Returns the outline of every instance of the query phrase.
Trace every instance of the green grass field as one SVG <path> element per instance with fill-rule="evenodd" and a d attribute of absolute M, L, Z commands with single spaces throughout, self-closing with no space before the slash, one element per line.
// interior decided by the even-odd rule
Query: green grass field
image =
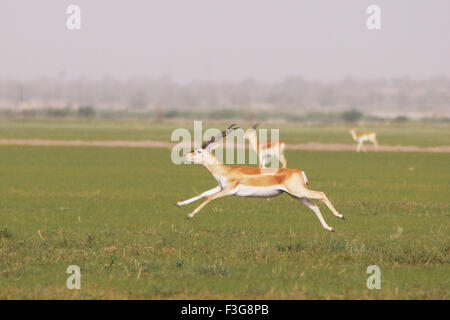
<path fill-rule="evenodd" d="M 90 120 L 70 119 L 0 119 L 0 138 L 7 139 L 40 139 L 63 140 L 152 140 L 170 142 L 171 132 L 177 128 L 185 128 L 193 132 L 193 121 L 177 122 L 156 122 L 149 120 L 108 120 L 94 119 Z M 363 125 L 357 130 L 375 130 L 381 145 L 414 145 L 420 147 L 450 145 L 450 130 L 448 125 L 404 124 L 391 124 L 387 125 Z M 266 124 L 262 123 L 260 128 L 280 128 L 280 138 L 289 143 L 295 144 L 311 142 L 355 144 L 347 130 L 354 126 L 289 124 Z M 226 128 L 231 123 L 219 122 L 204 122 L 204 130 L 211 127 L 216 128 Z M 250 128 L 253 124 L 239 122 L 239 126 L 245 129 Z"/>
<path fill-rule="evenodd" d="M 311 189 L 323 191 L 338 210 L 346 216 L 346 221 L 338 220 L 321 204 L 321 210 L 327 222 L 337 232 L 331 233 L 324 230 L 311 210 L 284 194 L 272 200 L 230 197 L 211 202 L 190 221 L 185 218 L 200 202 L 177 208 L 174 204 L 215 186 L 215 181 L 205 169 L 197 165 L 172 165 L 168 149 L 148 148 L 0 146 L 0 298 L 21 299 L 129 299 L 185 299 L 259 298 L 266 299 L 450 299 L 450 207 L 449 194 L 450 174 L 448 153 L 373 152 L 301 151 L 287 150 L 288 166 L 305 169 L 311 184 Z M 20 127 L 17 122 L 0 121 L 1 138 L 133 139 L 160 140 L 171 125 L 159 123 L 160 129 L 144 129 L 141 136 L 134 122 L 118 124 L 129 128 L 122 131 L 109 122 L 92 126 L 86 122 L 44 126 L 43 120 Z M 81 290 L 66 289 L 66 268 L 70 265 L 81 266 Z M 381 290 L 370 290 L 366 287 L 367 267 L 374 264 L 381 268 Z M 442 127 L 430 127 L 425 130 L 437 144 L 449 145 L 448 131 L 442 139 Z M 425 137 L 419 140 L 420 128 L 413 129 L 407 144 L 427 146 Z M 310 134 L 321 128 L 311 127 Z"/>

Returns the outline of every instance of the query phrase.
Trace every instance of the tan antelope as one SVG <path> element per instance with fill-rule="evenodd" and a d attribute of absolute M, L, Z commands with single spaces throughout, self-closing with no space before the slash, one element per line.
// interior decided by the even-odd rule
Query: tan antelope
<path fill-rule="evenodd" d="M 316 215 L 323 227 L 329 231 L 335 231 L 325 221 L 318 207 L 312 200 L 321 200 L 337 218 L 344 219 L 343 215 L 337 212 L 326 196 L 323 192 L 308 190 L 306 182 L 306 175 L 302 170 L 294 169 L 264 169 L 242 166 L 226 166 L 219 162 L 212 152 L 214 148 L 218 146 L 217 143 L 212 144 L 212 142 L 216 142 L 234 130 L 229 128 L 208 143 L 204 143 L 201 148 L 195 149 L 194 151 L 184 155 L 185 160 L 198 164 L 202 164 L 212 175 L 218 183 L 217 187 L 206 191 L 197 196 L 175 204 L 178 206 L 186 205 L 202 198 L 206 198 L 193 212 L 188 215 L 188 219 L 192 218 L 196 214 L 207 204 L 211 201 L 222 197 L 234 195 L 244 197 L 258 197 L 265 198 L 278 196 L 282 193 L 286 193 L 295 199 L 301 202 L 311 209 Z"/>
<path fill-rule="evenodd" d="M 268 141 L 264 143 L 258 142 L 256 129 L 260 124 L 255 124 L 252 128 L 247 130 L 244 136 L 244 138 L 249 140 L 250 147 L 257 153 L 258 159 L 258 168 L 265 168 L 268 161 L 268 157 L 274 156 L 282 163 L 282 167 L 286 169 L 287 161 L 284 155 L 285 144 L 283 141 L 279 140 Z"/>
<path fill-rule="evenodd" d="M 375 145 L 375 149 L 378 150 L 378 143 L 376 137 L 376 133 L 374 132 L 366 132 L 358 133 L 357 134 L 356 129 L 351 129 L 349 132 L 352 136 L 355 141 L 358 142 L 357 151 L 358 153 L 360 150 L 362 146 L 363 151 L 367 151 L 366 150 L 363 144 L 365 141 L 369 141 L 373 143 Z"/>

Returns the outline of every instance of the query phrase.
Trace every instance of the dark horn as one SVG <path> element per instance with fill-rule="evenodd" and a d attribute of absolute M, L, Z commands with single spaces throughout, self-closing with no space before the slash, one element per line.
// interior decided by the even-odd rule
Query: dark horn
<path fill-rule="evenodd" d="M 236 129 L 238 129 L 238 127 L 233 127 L 237 125 L 235 124 L 231 124 L 227 129 L 222 131 L 219 135 L 211 137 L 210 141 L 204 142 L 202 145 L 202 149 L 204 149 L 209 145 L 214 142 L 218 141 L 227 135 L 231 132 Z"/>

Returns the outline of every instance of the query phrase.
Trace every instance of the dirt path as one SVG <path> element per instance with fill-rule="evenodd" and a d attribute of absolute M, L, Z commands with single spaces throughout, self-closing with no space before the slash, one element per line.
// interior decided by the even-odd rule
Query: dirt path
<path fill-rule="evenodd" d="M 119 147 L 131 147 L 172 148 L 175 144 L 164 142 L 147 140 L 139 141 L 116 140 L 114 141 L 94 141 L 72 140 L 54 140 L 32 139 L 0 139 L 0 145 L 14 145 L 37 146 L 96 146 Z M 341 151 L 356 151 L 356 145 L 342 144 L 328 144 L 312 142 L 304 144 L 289 144 L 285 147 L 289 150 L 318 150 Z M 421 147 L 413 146 L 393 146 L 383 145 L 379 147 L 379 151 L 406 152 L 450 152 L 450 146 Z M 374 150 L 373 146 L 367 144 L 366 148 L 370 151 Z"/>
<path fill-rule="evenodd" d="M 324 150 L 341 151 L 345 150 L 352 151 L 356 151 L 356 145 L 340 144 L 327 144 L 311 142 L 305 144 L 287 145 L 287 149 L 300 150 Z M 398 145 L 394 146 L 384 145 L 380 145 L 378 149 L 380 151 L 408 152 L 450 152 L 450 146 L 421 147 L 415 146 L 408 146 Z M 373 151 L 376 149 L 371 145 L 367 145 L 366 147 L 368 151 Z"/>
<path fill-rule="evenodd" d="M 16 145 L 39 146 L 96 146 L 119 147 L 164 147 L 168 148 L 172 145 L 170 143 L 154 141 L 147 140 L 143 141 L 113 140 L 115 141 L 100 141 L 102 140 L 95 141 L 73 140 L 55 140 L 33 139 L 0 139 L 0 145 Z"/>

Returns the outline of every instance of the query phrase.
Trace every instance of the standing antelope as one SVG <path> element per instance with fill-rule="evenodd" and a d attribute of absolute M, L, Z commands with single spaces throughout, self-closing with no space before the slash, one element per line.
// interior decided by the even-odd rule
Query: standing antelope
<path fill-rule="evenodd" d="M 216 142 L 234 129 L 228 129 L 220 135 L 208 143 L 203 144 L 202 148 L 199 148 L 185 155 L 184 158 L 188 161 L 203 165 L 213 176 L 218 181 L 218 186 L 204 192 L 199 195 L 184 201 L 175 203 L 178 206 L 183 206 L 205 197 L 208 198 L 198 206 L 187 218 L 190 219 L 212 200 L 227 196 L 235 195 L 245 197 L 260 197 L 264 198 L 277 196 L 284 192 L 288 194 L 295 199 L 300 201 L 307 206 L 315 213 L 323 227 L 329 231 L 335 231 L 325 221 L 318 207 L 312 200 L 316 199 L 322 201 L 331 211 L 337 218 L 344 219 L 343 215 L 337 212 L 324 193 L 319 191 L 313 191 L 308 189 L 306 183 L 306 176 L 302 170 L 294 169 L 261 169 L 243 166 L 226 166 L 220 163 L 212 153 L 214 146 L 211 142 Z"/>
<path fill-rule="evenodd" d="M 269 141 L 265 143 L 258 142 L 256 130 L 259 124 L 255 124 L 252 128 L 247 130 L 244 136 L 244 138 L 249 140 L 250 147 L 257 153 L 258 157 L 258 168 L 265 168 L 268 161 L 268 157 L 275 155 L 278 160 L 282 163 L 282 167 L 286 169 L 287 161 L 284 155 L 285 143 L 280 140 Z"/>
<path fill-rule="evenodd" d="M 365 141 L 369 141 L 373 143 L 375 145 L 375 149 L 378 150 L 378 143 L 376 137 L 376 133 L 374 132 L 368 132 L 358 133 L 357 134 L 356 129 L 351 129 L 349 132 L 352 136 L 355 141 L 358 142 L 357 151 L 358 153 L 360 150 L 362 146 L 364 152 L 366 150 L 363 144 Z"/>

